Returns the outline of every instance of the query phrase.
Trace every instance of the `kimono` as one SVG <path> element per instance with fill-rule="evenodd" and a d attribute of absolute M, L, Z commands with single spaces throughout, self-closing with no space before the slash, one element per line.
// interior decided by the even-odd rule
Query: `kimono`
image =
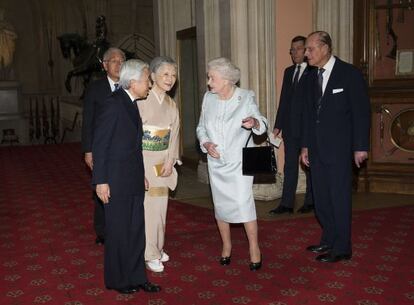
<path fill-rule="evenodd" d="M 170 161 L 174 164 L 179 161 L 179 126 L 180 122 L 178 109 L 174 100 L 166 94 L 161 98 L 152 90 L 151 90 L 146 100 L 139 101 L 138 106 L 143 125 L 143 137 L 142 141 L 145 172 L 145 176 L 149 183 L 149 188 L 145 195 L 144 206 L 145 210 L 146 242 L 145 261 L 160 259 L 164 244 L 165 229 L 169 189 L 174 190 L 177 184 L 177 172 L 174 166 L 172 174 L 168 177 L 161 177 L 160 172 L 164 162 Z"/>

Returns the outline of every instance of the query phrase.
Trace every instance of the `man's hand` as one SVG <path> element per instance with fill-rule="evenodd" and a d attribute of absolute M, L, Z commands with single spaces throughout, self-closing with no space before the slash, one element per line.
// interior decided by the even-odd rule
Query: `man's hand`
<path fill-rule="evenodd" d="M 163 166 L 161 170 L 161 177 L 167 177 L 171 175 L 173 170 L 173 161 L 171 160 L 167 160 L 169 161 L 164 162 Z"/>
<path fill-rule="evenodd" d="M 368 157 L 368 152 L 364 151 L 355 151 L 354 154 L 354 160 L 355 164 L 359 169 L 361 165 Z"/>
<path fill-rule="evenodd" d="M 110 193 L 110 189 L 109 184 L 97 184 L 96 187 L 96 192 L 101 201 L 105 204 L 109 203 Z"/>
<path fill-rule="evenodd" d="M 208 154 L 212 157 L 218 159 L 220 158 L 220 155 L 216 149 L 217 145 L 211 142 L 207 142 L 203 144 L 203 145 L 207 151 Z"/>
<path fill-rule="evenodd" d="M 258 129 L 260 128 L 260 125 L 258 120 L 252 117 L 247 117 L 242 120 L 242 127 L 249 129 L 253 128 Z"/>
<path fill-rule="evenodd" d="M 88 152 L 84 154 L 84 158 L 85 162 L 90 169 L 93 170 L 93 161 L 92 152 Z"/>
<path fill-rule="evenodd" d="M 308 153 L 308 148 L 302 148 L 301 151 L 301 161 L 305 166 L 309 167 L 310 162 L 309 164 Z"/>
<path fill-rule="evenodd" d="M 148 191 L 149 189 L 149 182 L 145 176 L 144 179 L 144 183 L 145 191 Z"/>
<path fill-rule="evenodd" d="M 276 128 L 274 128 L 273 132 L 272 132 L 274 137 L 276 138 L 277 134 L 278 136 L 280 132 L 280 129 Z"/>

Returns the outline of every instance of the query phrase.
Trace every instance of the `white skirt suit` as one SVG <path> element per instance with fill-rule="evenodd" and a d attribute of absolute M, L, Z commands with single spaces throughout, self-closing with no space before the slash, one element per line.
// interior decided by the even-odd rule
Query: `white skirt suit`
<path fill-rule="evenodd" d="M 244 147 L 249 136 L 252 130 L 255 134 L 262 134 L 266 131 L 267 121 L 260 113 L 256 101 L 254 91 L 236 88 L 232 97 L 228 100 L 220 100 L 217 94 L 207 92 L 204 96 L 201 114 L 197 130 L 197 136 L 199 140 L 202 151 L 207 152 L 203 145 L 205 142 L 211 142 L 217 145 L 216 149 L 220 155 L 220 159 L 215 159 L 208 155 L 208 168 L 210 183 L 213 199 L 216 219 L 231 223 L 243 223 L 256 220 L 256 212 L 252 188 L 253 176 L 242 176 L 242 148 Z M 242 127 L 242 120 L 248 117 L 252 117 L 258 120 L 260 125 L 259 129 L 248 130 Z M 255 146 L 251 139 L 248 146 Z"/>

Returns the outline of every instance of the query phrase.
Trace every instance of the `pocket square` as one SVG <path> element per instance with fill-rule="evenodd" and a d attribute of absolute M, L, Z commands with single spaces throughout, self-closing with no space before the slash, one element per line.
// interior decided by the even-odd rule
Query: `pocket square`
<path fill-rule="evenodd" d="M 342 88 L 337 88 L 339 89 L 334 89 L 332 90 L 332 94 L 334 94 L 339 93 L 344 91 L 344 89 Z"/>

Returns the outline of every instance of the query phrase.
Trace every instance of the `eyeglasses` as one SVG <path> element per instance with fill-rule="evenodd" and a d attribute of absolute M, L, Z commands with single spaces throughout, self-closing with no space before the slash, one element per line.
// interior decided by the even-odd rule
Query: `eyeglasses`
<path fill-rule="evenodd" d="M 300 47 L 298 48 L 293 48 L 289 49 L 289 53 L 292 54 L 292 53 L 296 53 L 305 49 L 304 47 Z"/>
<path fill-rule="evenodd" d="M 110 64 L 117 64 L 122 65 L 124 62 L 124 60 L 118 60 L 113 59 L 109 60 L 105 60 L 104 62 L 106 62 Z"/>

